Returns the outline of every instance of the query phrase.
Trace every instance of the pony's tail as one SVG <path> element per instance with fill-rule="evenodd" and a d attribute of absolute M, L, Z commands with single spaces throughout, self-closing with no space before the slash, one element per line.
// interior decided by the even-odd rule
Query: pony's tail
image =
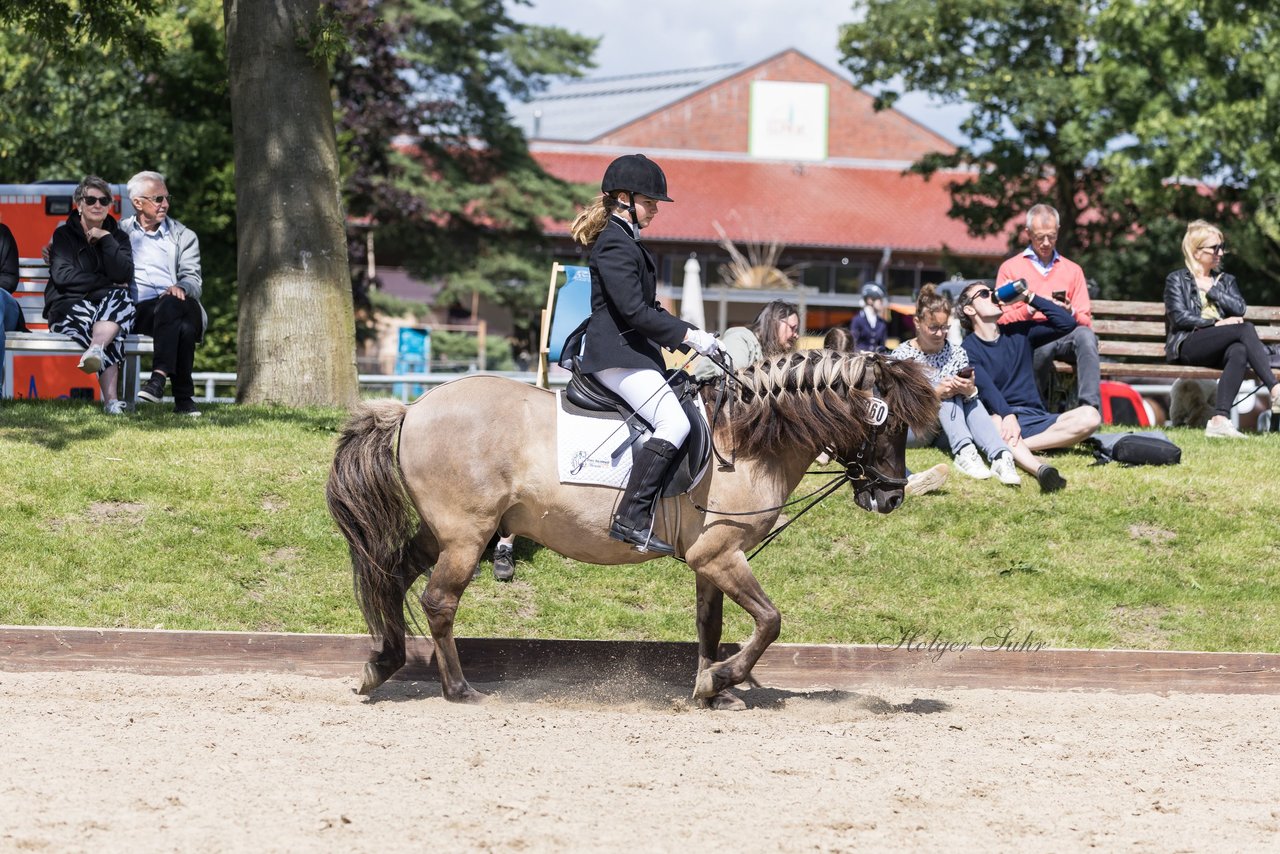
<path fill-rule="evenodd" d="M 355 597 L 373 637 L 404 636 L 403 601 L 408 586 L 406 564 L 417 552 L 412 543 L 421 521 L 407 494 L 397 460 L 398 435 L 407 407 L 397 399 L 365 402 L 354 413 L 341 432 L 326 489 L 327 502 L 330 513 L 349 546 L 352 561 Z"/>

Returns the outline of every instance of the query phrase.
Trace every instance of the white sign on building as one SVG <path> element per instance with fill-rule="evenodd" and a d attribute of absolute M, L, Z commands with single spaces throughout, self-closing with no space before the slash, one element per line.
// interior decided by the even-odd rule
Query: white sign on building
<path fill-rule="evenodd" d="M 827 159 L 829 93 L 827 84 L 761 80 L 752 82 L 748 150 L 752 156 L 773 159 L 820 161 Z"/>

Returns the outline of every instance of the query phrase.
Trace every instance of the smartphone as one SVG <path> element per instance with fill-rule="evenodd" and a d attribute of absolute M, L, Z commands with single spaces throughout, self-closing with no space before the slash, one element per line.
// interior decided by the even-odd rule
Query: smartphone
<path fill-rule="evenodd" d="M 1052 297 L 1054 301 L 1065 303 L 1066 301 L 1067 295 L 1065 290 L 1056 290 L 1052 292 Z"/>
<path fill-rule="evenodd" d="M 973 377 L 974 373 L 974 367 L 970 365 L 957 370 L 956 376 L 967 379 Z"/>

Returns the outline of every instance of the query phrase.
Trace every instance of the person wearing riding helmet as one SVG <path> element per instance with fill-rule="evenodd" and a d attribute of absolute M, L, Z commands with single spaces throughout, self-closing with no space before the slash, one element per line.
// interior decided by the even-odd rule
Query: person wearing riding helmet
<path fill-rule="evenodd" d="M 861 290 L 864 306 L 853 318 L 850 325 L 850 331 L 854 339 L 856 351 L 865 351 L 879 353 L 886 353 L 887 325 L 882 316 L 885 300 L 885 290 L 875 282 L 864 285 Z"/>
<path fill-rule="evenodd" d="M 620 156 L 607 167 L 601 185 L 601 195 L 575 219 L 571 229 L 574 240 L 591 247 L 589 264 L 591 277 L 591 315 L 566 341 L 566 351 L 577 354 L 579 371 L 590 374 L 628 403 L 653 429 L 652 435 L 633 456 L 632 470 L 610 528 L 610 537 L 633 545 L 637 550 L 673 555 L 674 547 L 652 535 L 653 518 L 663 476 L 690 432 L 688 417 L 664 377 L 665 364 L 659 348 L 694 350 L 705 356 L 718 352 L 716 337 L 666 312 L 656 300 L 656 265 L 653 256 L 640 241 L 640 231 L 651 223 L 661 202 L 671 202 L 663 169 L 641 154 Z"/>

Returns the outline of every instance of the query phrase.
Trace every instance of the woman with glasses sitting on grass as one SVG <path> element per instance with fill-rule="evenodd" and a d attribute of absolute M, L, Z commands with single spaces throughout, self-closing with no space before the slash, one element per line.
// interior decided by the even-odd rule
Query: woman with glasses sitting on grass
<path fill-rule="evenodd" d="M 1207 221 L 1195 220 L 1188 225 L 1182 244 L 1185 266 L 1170 273 L 1166 280 L 1164 294 L 1166 313 L 1166 358 L 1169 363 L 1215 368 L 1223 371 L 1217 386 L 1215 413 L 1206 426 L 1205 436 L 1215 438 L 1244 438 L 1229 418 L 1247 366 L 1270 388 L 1273 413 L 1280 412 L 1280 388 L 1270 366 L 1269 355 L 1252 324 L 1244 320 L 1247 307 L 1234 276 L 1218 269 L 1226 251 L 1223 232 Z"/>
<path fill-rule="evenodd" d="M 117 397 L 118 366 L 124 359 L 123 340 L 132 330 L 136 311 L 127 291 L 134 272 L 131 244 L 110 214 L 113 198 L 109 185 L 100 177 L 87 176 L 77 185 L 72 198 L 74 208 L 64 224 L 55 229 L 49 249 L 50 274 L 46 287 L 44 312 L 51 332 L 65 335 L 86 348 L 78 367 L 85 373 L 98 375 L 105 414 L 124 414 L 125 406 Z"/>
<path fill-rule="evenodd" d="M 916 308 L 916 337 L 905 342 L 892 352 L 891 358 L 916 361 L 923 365 L 941 400 L 939 415 L 940 425 L 957 468 L 971 478 L 986 479 L 995 474 L 1002 483 L 1016 487 L 1021 482 L 1010 447 L 1003 441 L 987 410 L 980 400 L 967 354 L 962 348 L 952 345 L 948 339 L 952 306 L 951 301 L 932 284 L 926 284 L 919 293 Z M 992 462 L 990 468 L 983 461 L 983 456 Z"/>

